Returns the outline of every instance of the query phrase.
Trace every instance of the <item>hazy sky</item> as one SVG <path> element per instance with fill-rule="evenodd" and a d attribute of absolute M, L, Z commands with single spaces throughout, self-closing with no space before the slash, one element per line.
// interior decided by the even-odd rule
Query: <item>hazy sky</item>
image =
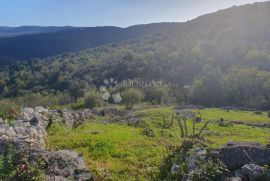
<path fill-rule="evenodd" d="M 0 0 L 0 26 L 10 26 L 33 25 L 41 25 L 45 26 L 50 25 L 61 26 L 65 25 L 80 26 L 98 26 L 111 25 L 124 27 L 137 24 L 142 24 L 156 22 L 183 22 L 194 18 L 200 15 L 212 12 L 236 5 L 265 1 L 266 0 Z"/>

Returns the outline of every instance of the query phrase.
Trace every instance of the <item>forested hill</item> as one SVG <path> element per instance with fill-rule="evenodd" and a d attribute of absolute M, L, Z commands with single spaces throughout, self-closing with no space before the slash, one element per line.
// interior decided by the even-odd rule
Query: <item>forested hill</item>
<path fill-rule="evenodd" d="M 144 25 L 139 25 L 126 28 L 112 27 L 95 27 L 91 28 L 61 27 L 43 27 L 27 26 L 15 28 L 0 27 L 0 37 L 2 32 L 5 35 L 20 35 L 20 36 L 0 38 L 0 55 L 6 57 L 19 60 L 24 60 L 34 58 L 41 58 L 55 55 L 67 52 L 73 52 L 85 49 L 136 38 L 143 36 L 147 36 L 151 35 L 155 36 L 159 33 L 172 37 L 170 33 L 174 32 L 174 37 L 181 41 L 185 38 L 186 41 L 188 37 L 198 41 L 203 38 L 212 43 L 219 40 L 232 39 L 235 37 L 238 39 L 243 39 L 252 43 L 257 43 L 255 46 L 262 46 L 262 42 L 257 38 L 261 38 L 263 42 L 265 38 L 269 39 L 269 20 L 270 14 L 269 2 L 264 3 L 259 3 L 238 7 L 234 7 L 214 13 L 202 16 L 194 20 L 184 23 L 160 23 Z M 5 62 L 1 57 L 0 63 Z M 254 41 L 251 37 L 256 37 L 255 42 Z"/>
<path fill-rule="evenodd" d="M 30 26 L 12 27 L 0 26 L 0 37 L 11 37 L 24 35 L 35 34 L 43 33 L 54 32 L 70 29 L 74 29 L 78 27 L 65 26 L 61 27 L 50 26 L 46 27 L 36 26 Z"/>
<path fill-rule="evenodd" d="M 181 24 L 158 24 L 137 26 L 122 30 L 120 38 L 125 40 L 96 48 L 73 53 L 68 53 L 57 56 L 25 62 L 3 67 L 0 72 L 0 96 L 5 97 L 15 97 L 37 92 L 46 95 L 63 93 L 68 94 L 75 99 L 82 96 L 90 87 L 97 86 L 106 78 L 112 77 L 120 81 L 127 79 L 154 80 L 162 80 L 169 86 L 165 95 L 170 95 L 179 103 L 188 103 L 212 106 L 232 105 L 257 108 L 270 109 L 270 2 L 265 2 L 235 7 L 202 16 L 194 20 Z M 95 30 L 102 38 L 93 37 L 96 42 L 110 43 L 107 38 L 113 39 L 118 33 L 112 35 L 112 30 L 117 33 L 119 28 L 106 27 L 108 34 L 100 32 L 101 28 Z M 16 48 L 24 53 L 24 45 L 18 43 Z M 53 44 L 49 46 L 42 45 L 44 48 L 55 49 L 59 48 Z M 39 51 L 38 47 L 32 47 L 33 54 Z M 71 43 L 66 43 L 69 48 L 77 48 Z M 66 31 L 72 41 L 71 31 Z M 82 40 L 83 44 L 87 41 L 85 36 Z M 49 34 L 41 35 L 49 39 Z M 137 37 L 126 41 L 127 37 Z M 161 29 L 158 33 L 155 29 Z M 159 26 L 167 28 L 156 28 Z M 45 54 L 49 52 L 42 50 Z M 62 51 L 66 50 L 61 46 Z M 28 37 L 18 37 L 23 39 Z M 60 32 L 57 33 L 62 36 Z"/>
<path fill-rule="evenodd" d="M 119 42 L 123 40 L 131 39 L 151 33 L 155 33 L 163 31 L 167 31 L 171 29 L 176 29 L 181 23 L 156 23 L 158 24 L 140 25 L 134 26 L 126 28 L 112 27 L 92 27 L 86 28 L 64 27 L 56 29 L 57 28 L 45 28 L 43 29 L 39 28 L 31 29 L 28 31 L 39 31 L 42 33 L 37 33 L 25 35 L 10 37 L 0 38 L 0 55 L 11 58 L 21 60 L 23 59 L 40 58 L 51 56 L 66 52 L 72 52 L 95 47 L 115 42 Z M 1 34 L 1 27 L 0 29 L 0 36 Z M 0 58 L 0 64 L 2 62 Z"/>

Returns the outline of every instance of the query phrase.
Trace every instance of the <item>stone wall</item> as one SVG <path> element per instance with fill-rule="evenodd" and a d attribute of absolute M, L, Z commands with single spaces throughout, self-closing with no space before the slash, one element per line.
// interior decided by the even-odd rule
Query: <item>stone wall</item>
<path fill-rule="evenodd" d="M 4 153 L 7 144 L 12 144 L 15 148 L 16 152 L 20 152 L 27 153 L 28 161 L 34 163 L 38 161 L 41 157 L 46 163 L 46 167 L 44 171 L 46 176 L 46 180 L 68 180 L 68 178 L 73 178 L 73 180 L 92 180 L 92 176 L 83 161 L 82 157 L 75 152 L 68 150 L 51 151 L 45 150 L 46 129 L 52 121 L 52 112 L 47 109 L 40 107 L 36 107 L 35 109 L 29 108 L 23 108 L 20 114 L 17 119 L 13 121 L 12 125 L 9 125 L 7 122 L 0 119 L 0 153 Z M 77 120 L 74 115 L 67 111 L 63 111 L 62 116 L 63 119 L 66 124 L 73 126 L 75 120 Z M 92 115 L 90 114 L 88 115 L 79 115 L 78 120 L 84 117 L 88 117 Z"/>

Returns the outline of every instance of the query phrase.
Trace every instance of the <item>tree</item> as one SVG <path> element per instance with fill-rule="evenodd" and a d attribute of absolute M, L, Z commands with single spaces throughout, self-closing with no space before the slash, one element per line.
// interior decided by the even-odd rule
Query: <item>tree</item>
<path fill-rule="evenodd" d="M 144 97 L 145 101 L 151 102 L 153 104 L 158 104 L 167 103 L 171 102 L 171 93 L 170 95 L 171 90 L 169 86 L 161 86 L 159 87 L 150 87 L 145 89 L 144 92 Z"/>
<path fill-rule="evenodd" d="M 200 104 L 208 106 L 219 105 L 222 103 L 223 99 L 222 89 L 221 84 L 222 73 L 219 67 L 215 68 L 214 67 L 206 66 L 202 75 L 195 78 L 191 85 L 187 88 L 189 89 L 188 96 L 191 100 L 193 103 Z"/>
<path fill-rule="evenodd" d="M 84 107 L 87 108 L 93 109 L 94 107 L 101 106 L 103 103 L 104 105 L 104 102 L 101 97 L 102 97 L 102 96 L 94 92 L 90 92 L 85 95 L 84 103 Z"/>
<path fill-rule="evenodd" d="M 69 86 L 70 95 L 76 100 L 81 97 L 83 97 L 85 92 L 86 92 L 87 86 L 87 82 L 83 81 L 71 81 L 70 85 Z"/>
<path fill-rule="evenodd" d="M 134 105 L 135 104 L 140 102 L 143 98 L 143 96 L 140 90 L 131 88 L 132 89 L 129 89 L 121 93 L 126 109 L 132 109 Z"/>

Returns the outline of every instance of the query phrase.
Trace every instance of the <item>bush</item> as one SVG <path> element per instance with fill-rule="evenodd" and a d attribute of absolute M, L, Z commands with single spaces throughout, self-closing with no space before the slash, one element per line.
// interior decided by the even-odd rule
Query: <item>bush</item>
<path fill-rule="evenodd" d="M 104 140 L 98 142 L 94 145 L 89 147 L 89 151 L 91 152 L 91 156 L 96 159 L 103 157 L 108 157 L 114 154 L 115 153 L 115 149 L 113 144 L 108 141 Z"/>
<path fill-rule="evenodd" d="M 17 106 L 12 102 L 8 100 L 4 100 L 0 101 L 0 118 L 7 120 L 11 120 L 15 119 L 18 115 L 18 114 L 17 110 L 19 109 L 18 106 Z"/>
<path fill-rule="evenodd" d="M 143 96 L 140 90 L 136 89 L 129 89 L 121 93 L 125 106 L 126 109 L 132 109 L 134 105 L 135 104 L 141 102 L 141 101 L 143 98 Z"/>
<path fill-rule="evenodd" d="M 226 166 L 221 162 L 218 160 L 204 160 L 202 161 L 197 159 L 196 164 L 199 168 L 200 169 L 190 173 L 189 176 L 192 181 L 213 180 L 219 180 L 221 176 L 224 172 L 227 172 Z"/>
<path fill-rule="evenodd" d="M 149 137 L 155 137 L 155 135 L 153 129 L 146 127 L 141 130 L 141 134 Z"/>
<path fill-rule="evenodd" d="M 0 154 L 0 180 L 30 180 L 35 181 L 44 180 L 44 176 L 42 172 L 43 169 L 45 165 L 43 161 L 41 160 L 37 160 L 39 161 L 35 164 L 30 164 L 27 160 L 27 155 L 28 155 L 25 150 L 20 153 L 16 153 L 15 148 L 12 144 L 7 144 L 4 150 L 4 154 Z"/>
<path fill-rule="evenodd" d="M 100 95 L 96 93 L 90 92 L 92 93 L 88 93 L 85 95 L 84 102 L 84 107 L 87 108 L 92 109 L 96 107 L 100 106 L 104 104 L 104 102 L 101 95 Z"/>
<path fill-rule="evenodd" d="M 145 97 L 145 101 L 151 102 L 153 104 L 158 104 L 167 103 L 171 102 L 170 90 L 169 87 L 165 86 L 161 87 L 155 87 L 153 88 L 151 87 L 144 90 Z"/>
<path fill-rule="evenodd" d="M 72 100 L 69 94 L 66 92 L 48 93 L 43 92 L 39 93 L 31 93 L 24 96 L 19 97 L 15 98 L 15 102 L 19 105 L 21 105 L 29 107 L 34 107 L 39 106 L 48 107 L 58 105 L 64 105 L 68 104 L 72 102 Z"/>
<path fill-rule="evenodd" d="M 77 102 L 72 103 L 71 106 L 72 109 L 76 110 L 80 109 L 85 108 L 85 102 L 84 98 L 80 98 L 75 101 Z"/>

